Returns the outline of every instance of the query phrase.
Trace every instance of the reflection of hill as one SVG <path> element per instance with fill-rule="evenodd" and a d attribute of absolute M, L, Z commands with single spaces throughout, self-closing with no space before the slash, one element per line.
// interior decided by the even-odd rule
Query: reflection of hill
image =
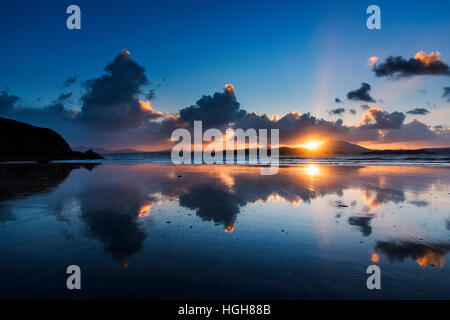
<path fill-rule="evenodd" d="M 45 192 L 57 186 L 67 178 L 72 170 L 83 167 L 90 170 L 98 164 L 12 164 L 0 165 L 0 202 L 12 198 L 26 196 L 36 193 Z"/>

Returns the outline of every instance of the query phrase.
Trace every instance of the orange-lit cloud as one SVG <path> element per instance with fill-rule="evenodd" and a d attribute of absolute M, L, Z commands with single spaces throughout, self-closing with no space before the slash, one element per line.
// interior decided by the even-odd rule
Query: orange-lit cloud
<path fill-rule="evenodd" d="M 364 123 L 368 123 L 373 120 L 375 119 L 374 116 L 375 113 L 380 112 L 381 112 L 381 109 L 373 107 L 371 108 L 370 108 L 368 112 L 363 115 L 363 121 Z"/>
<path fill-rule="evenodd" d="M 373 67 L 379 59 L 377 56 L 372 56 L 370 57 L 369 58 L 367 64 L 371 67 Z"/>
<path fill-rule="evenodd" d="M 440 52 L 438 51 L 428 54 L 423 51 L 420 51 L 415 54 L 414 58 L 421 61 L 422 62 L 426 65 L 428 65 L 432 63 L 440 60 Z"/>
<path fill-rule="evenodd" d="M 226 84 L 224 88 L 225 88 L 226 92 L 231 93 L 235 94 L 234 93 L 234 86 L 231 84 Z"/>
<path fill-rule="evenodd" d="M 158 111 L 155 111 L 152 106 L 150 101 L 148 101 L 138 100 L 138 101 L 140 105 L 141 110 L 149 113 L 153 115 L 156 115 L 163 116 L 163 113 Z"/>

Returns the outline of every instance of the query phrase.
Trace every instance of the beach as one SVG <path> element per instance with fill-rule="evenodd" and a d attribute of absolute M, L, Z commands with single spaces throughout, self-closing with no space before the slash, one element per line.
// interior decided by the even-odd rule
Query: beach
<path fill-rule="evenodd" d="M 276 176 L 262 176 L 258 166 L 239 165 L 175 165 L 160 163 L 107 163 L 0 164 L 0 182 L 0 259 L 3 263 L 0 278 L 0 299 L 370 299 L 449 299 L 450 203 L 450 167 L 418 165 L 323 165 L 319 164 L 281 165 Z M 77 264 L 82 270 L 82 290 L 66 290 L 66 267 Z M 381 269 L 381 290 L 367 290 L 367 268 L 375 264 Z"/>

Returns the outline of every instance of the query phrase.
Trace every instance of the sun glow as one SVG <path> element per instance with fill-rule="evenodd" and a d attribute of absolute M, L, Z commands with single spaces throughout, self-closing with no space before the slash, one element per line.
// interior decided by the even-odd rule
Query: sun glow
<path fill-rule="evenodd" d="M 303 171 L 308 175 L 312 177 L 320 174 L 320 169 L 317 165 L 313 164 L 309 164 L 309 165 L 303 168 Z"/>
<path fill-rule="evenodd" d="M 308 149 L 309 150 L 317 150 L 323 143 L 323 141 L 312 140 L 307 142 L 306 143 L 299 146 L 299 147 Z"/>

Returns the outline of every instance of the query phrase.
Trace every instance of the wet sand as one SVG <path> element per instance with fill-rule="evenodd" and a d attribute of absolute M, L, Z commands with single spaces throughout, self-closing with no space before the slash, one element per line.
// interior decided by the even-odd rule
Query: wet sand
<path fill-rule="evenodd" d="M 260 176 L 260 168 L 248 166 L 180 166 L 161 164 L 64 164 L 26 165 L 0 166 L 0 259 L 2 263 L 0 274 L 0 299 L 78 299 L 114 298 L 123 299 L 195 299 L 199 298 L 248 299 L 401 299 L 418 298 L 449 299 L 450 203 L 450 167 L 386 166 L 331 166 L 311 165 L 282 167 L 275 176 Z M 66 267 L 72 264 L 80 265 L 82 272 L 82 291 L 66 290 Z M 373 263 L 381 267 L 381 290 L 368 290 L 366 286 L 366 268 Z"/>

